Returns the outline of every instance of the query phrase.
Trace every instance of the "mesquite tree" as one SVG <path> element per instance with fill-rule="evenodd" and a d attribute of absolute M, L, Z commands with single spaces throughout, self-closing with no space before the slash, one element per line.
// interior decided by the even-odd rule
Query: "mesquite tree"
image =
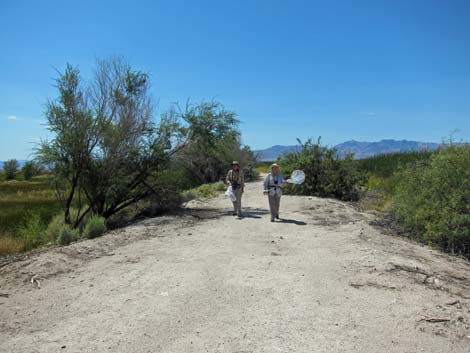
<path fill-rule="evenodd" d="M 231 161 L 237 160 L 241 163 L 242 167 L 248 167 L 250 176 L 255 163 L 255 158 L 248 146 L 242 146 L 240 138 L 240 132 L 238 128 L 239 123 L 234 112 L 226 110 L 221 103 L 213 101 L 209 102 L 203 102 L 197 105 L 187 105 L 185 111 L 181 114 L 181 118 L 186 124 L 187 145 L 178 155 L 178 160 L 188 172 L 191 177 L 198 183 L 215 182 L 225 176 L 229 167 Z"/>
<path fill-rule="evenodd" d="M 178 122 L 171 116 L 165 116 L 157 125 L 153 118 L 152 102 L 148 92 L 149 82 L 147 74 L 133 69 L 119 57 L 104 61 L 98 61 L 93 79 L 89 84 L 83 83 L 79 74 L 79 70 L 69 65 L 56 81 L 59 97 L 47 103 L 46 115 L 48 126 L 54 137 L 51 141 L 43 141 L 37 151 L 37 159 L 53 169 L 52 177 L 57 196 L 63 203 L 66 223 L 77 227 L 89 212 L 107 218 L 126 207 L 156 192 L 153 185 L 156 181 L 155 176 L 170 160 L 171 155 L 180 147 L 180 128 Z M 77 208 L 72 220 L 71 207 Z"/>

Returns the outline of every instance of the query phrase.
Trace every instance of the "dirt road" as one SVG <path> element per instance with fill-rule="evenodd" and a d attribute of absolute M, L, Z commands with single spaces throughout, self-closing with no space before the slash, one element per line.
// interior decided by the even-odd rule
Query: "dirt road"
<path fill-rule="evenodd" d="M 0 352 L 253 352 L 470 352 L 470 266 L 464 261 L 387 234 L 380 227 L 374 226 L 375 216 L 357 211 L 349 204 L 327 199 L 284 196 L 281 205 L 283 221 L 270 224 L 266 199 L 261 193 L 261 182 L 248 184 L 244 198 L 245 218 L 239 220 L 229 214 L 229 203 L 223 196 L 207 201 L 193 201 L 179 214 L 147 220 L 92 241 L 85 241 L 34 253 L 17 262 L 0 265 Z"/>

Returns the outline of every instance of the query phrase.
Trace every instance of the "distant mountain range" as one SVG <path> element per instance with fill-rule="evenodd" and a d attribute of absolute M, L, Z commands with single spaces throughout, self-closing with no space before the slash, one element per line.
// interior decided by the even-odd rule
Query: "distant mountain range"
<path fill-rule="evenodd" d="M 397 152 L 401 152 L 423 150 L 435 150 L 442 145 L 438 143 L 431 143 L 414 141 L 386 139 L 375 142 L 364 142 L 352 140 L 336 145 L 335 147 L 338 151 L 338 155 L 341 156 L 349 152 L 354 152 L 356 160 L 357 159 L 365 158 L 379 154 Z M 284 146 L 280 145 L 276 145 L 266 149 L 254 151 L 260 161 L 272 161 L 277 159 L 277 157 L 285 153 L 294 152 L 298 151 L 301 147 L 298 145 Z"/>
<path fill-rule="evenodd" d="M 352 140 L 341 143 L 335 146 L 338 151 L 338 155 L 342 156 L 346 153 L 353 152 L 356 159 L 366 158 L 374 155 L 386 153 L 425 150 L 434 150 L 440 147 L 442 144 L 436 143 L 420 142 L 416 141 L 400 140 L 386 139 L 375 142 L 364 142 Z M 281 145 L 276 145 L 266 149 L 254 151 L 260 161 L 273 161 L 277 159 L 277 157 L 285 153 L 299 151 L 301 147 L 298 145 L 291 145 L 287 146 Z M 20 168 L 23 166 L 26 161 L 22 160 L 18 160 Z M 3 163 L 5 162 L 0 161 L 0 169 L 3 169 Z"/>

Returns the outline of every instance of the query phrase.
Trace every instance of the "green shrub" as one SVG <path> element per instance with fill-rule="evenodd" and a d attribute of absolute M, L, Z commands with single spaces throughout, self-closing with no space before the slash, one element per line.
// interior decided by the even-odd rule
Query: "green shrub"
<path fill-rule="evenodd" d="M 303 145 L 300 151 L 283 155 L 279 161 L 283 171 L 286 175 L 297 169 L 303 170 L 306 175 L 306 179 L 304 183 L 300 185 L 290 185 L 285 188 L 287 193 L 302 195 L 314 195 L 322 197 L 334 197 L 343 200 L 357 200 L 359 196 L 359 187 L 363 182 L 364 179 L 357 169 L 357 164 L 354 162 L 352 154 L 347 154 L 342 160 L 338 157 L 336 149 L 322 146 L 319 138 L 317 143 L 313 143 L 310 139 Z"/>
<path fill-rule="evenodd" d="M 65 227 L 69 227 L 65 224 L 63 214 L 59 214 L 55 216 L 54 216 L 48 225 L 46 231 L 46 237 L 51 241 L 56 241 L 59 235 L 61 230 Z"/>
<path fill-rule="evenodd" d="M 183 201 L 187 201 L 198 198 L 209 198 L 214 197 L 226 190 L 226 185 L 221 181 L 217 182 L 204 184 L 184 192 L 182 194 Z"/>
<path fill-rule="evenodd" d="M 68 226 L 66 225 L 60 229 L 59 232 L 57 239 L 57 243 L 61 245 L 67 245 L 76 240 L 79 238 L 79 233 L 78 229 L 72 229 Z"/>
<path fill-rule="evenodd" d="M 65 245 L 69 244 L 70 242 L 78 239 L 80 235 L 80 228 L 72 229 L 71 226 L 65 223 L 63 213 L 60 213 L 53 218 L 49 224 L 45 232 L 46 237 L 48 241 L 52 242 L 56 242 L 60 244 Z"/>
<path fill-rule="evenodd" d="M 17 235 L 24 240 L 24 250 L 30 250 L 46 243 L 47 243 L 47 239 L 45 235 L 45 226 L 41 219 L 40 214 L 32 212 L 28 212 L 24 217 L 22 222 L 18 228 Z"/>
<path fill-rule="evenodd" d="M 4 163 L 3 168 L 6 180 L 12 180 L 16 178 L 18 171 L 19 165 L 16 159 L 11 159 L 5 162 Z"/>
<path fill-rule="evenodd" d="M 84 234 L 86 238 L 91 239 L 101 236 L 106 230 L 105 219 L 102 217 L 97 216 L 93 216 L 87 222 L 84 230 Z"/>
<path fill-rule="evenodd" d="M 35 162 L 33 161 L 26 161 L 21 170 L 23 175 L 24 180 L 30 180 L 35 176 L 40 174 L 41 172 L 41 166 Z"/>
<path fill-rule="evenodd" d="M 410 166 L 400 173 L 394 200 L 394 212 L 397 220 L 411 236 L 430 244 L 436 245 L 449 252 L 462 254 L 466 256 L 470 256 L 470 146 L 451 146 L 439 151 L 431 157 L 429 161 Z"/>

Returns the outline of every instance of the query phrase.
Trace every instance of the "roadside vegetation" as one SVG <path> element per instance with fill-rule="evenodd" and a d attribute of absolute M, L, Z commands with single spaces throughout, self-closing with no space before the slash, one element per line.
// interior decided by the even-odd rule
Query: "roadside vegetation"
<path fill-rule="evenodd" d="M 219 102 L 212 101 L 195 104 L 187 103 L 183 108 L 176 104 L 157 119 L 149 91 L 149 76 L 144 72 L 135 70 L 120 57 L 97 61 L 92 80 L 83 80 L 78 69 L 69 64 L 56 80 L 57 97 L 47 102 L 45 116 L 53 139 L 41 142 L 36 150 L 33 162 L 27 162 L 21 170 L 16 160 L 5 162 L 0 181 L 0 256 L 29 250 L 45 244 L 67 244 L 81 238 L 94 238 L 104 233 L 106 229 L 120 226 L 140 217 L 157 215 L 179 206 L 182 202 L 194 197 L 209 197 L 221 191 L 223 185 L 220 181 L 224 178 L 232 160 L 239 160 L 248 179 L 256 177 L 255 158 L 249 147 L 242 144 L 235 112 L 229 111 Z M 46 171 L 40 166 L 48 166 Z"/>
<path fill-rule="evenodd" d="M 316 144 L 310 140 L 303 144 L 300 152 L 285 154 L 278 161 L 287 175 L 294 169 L 303 169 L 308 177 L 302 186 L 287 186 L 286 193 L 338 198 L 342 200 L 357 201 L 363 208 L 381 211 L 399 232 L 405 236 L 451 253 L 461 255 L 470 258 L 470 145 L 448 143 L 436 151 L 423 151 L 383 154 L 360 160 L 354 160 L 352 155 L 339 159 L 335 150 L 321 145 L 319 139 Z M 263 163 L 259 168 L 266 168 Z"/>
<path fill-rule="evenodd" d="M 299 195 L 311 195 L 323 197 L 332 197 L 347 201 L 358 201 L 360 188 L 364 181 L 364 177 L 359 171 L 352 154 L 347 154 L 343 158 L 339 158 L 336 149 L 323 146 L 319 137 L 316 143 L 311 140 L 302 143 L 298 141 L 301 146 L 300 151 L 284 154 L 278 161 L 282 169 L 286 175 L 290 174 L 293 170 L 298 169 L 303 170 L 307 177 L 303 184 L 294 186 L 288 185 L 285 189 L 287 193 Z"/>

